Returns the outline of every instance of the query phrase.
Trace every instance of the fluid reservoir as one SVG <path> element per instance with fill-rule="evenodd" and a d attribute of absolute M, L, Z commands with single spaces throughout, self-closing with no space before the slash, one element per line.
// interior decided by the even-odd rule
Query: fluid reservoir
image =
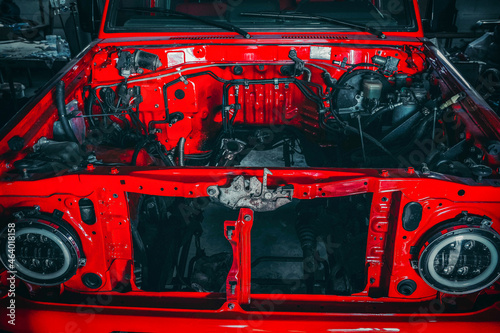
<path fill-rule="evenodd" d="M 377 100 L 381 98 L 382 94 L 383 85 L 381 81 L 372 77 L 368 77 L 363 80 L 363 88 L 364 98 L 372 100 Z"/>

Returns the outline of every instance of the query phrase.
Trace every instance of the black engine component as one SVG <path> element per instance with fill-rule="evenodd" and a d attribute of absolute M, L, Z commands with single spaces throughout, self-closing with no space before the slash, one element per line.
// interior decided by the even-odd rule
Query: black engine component
<path fill-rule="evenodd" d="M 25 158 L 14 162 L 14 166 L 16 169 L 25 173 L 47 173 L 56 172 L 67 169 L 76 169 L 81 167 L 85 157 L 85 153 L 81 151 L 80 146 L 74 142 L 62 142 L 52 141 L 42 137 L 33 147 L 34 151 Z"/>
<path fill-rule="evenodd" d="M 297 233 L 303 253 L 304 259 L 304 273 L 313 273 L 316 269 L 317 264 L 315 257 L 317 246 L 317 237 L 315 228 L 315 224 L 318 213 L 317 207 L 314 205 L 308 205 L 303 202 L 301 206 L 300 203 L 297 208 L 298 209 L 296 226 Z"/>
<path fill-rule="evenodd" d="M 191 279 L 191 286 L 195 291 L 202 292 L 225 292 L 227 276 L 230 270 L 233 260 L 231 253 L 220 253 L 212 256 L 205 256 L 197 260 L 195 264 Z"/>
<path fill-rule="evenodd" d="M 372 57 L 372 62 L 377 65 L 381 66 L 383 71 L 384 75 L 391 75 L 396 72 L 398 71 L 398 66 L 400 61 L 398 58 L 392 57 L 391 56 L 385 57 L 377 55 L 376 55 Z"/>
<path fill-rule="evenodd" d="M 137 73 L 142 74 L 144 69 L 152 71 L 156 71 L 162 64 L 158 56 L 158 55 L 147 52 L 140 50 L 138 50 L 133 53 L 126 51 L 120 51 L 117 64 L 117 68 L 120 72 L 120 75 L 127 78 L 131 75 Z"/>

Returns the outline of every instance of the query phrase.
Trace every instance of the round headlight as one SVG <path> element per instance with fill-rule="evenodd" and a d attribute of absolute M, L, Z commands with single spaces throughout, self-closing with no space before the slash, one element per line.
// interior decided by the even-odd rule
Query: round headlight
<path fill-rule="evenodd" d="M 419 259 L 419 270 L 422 277 L 430 286 L 439 291 L 450 294 L 467 294 L 482 290 L 495 282 L 500 276 L 500 242 L 499 235 L 492 231 L 479 228 L 465 228 L 446 233 L 433 239 L 422 252 Z"/>
<path fill-rule="evenodd" d="M 14 228 L 6 227 L 0 236 L 0 260 L 8 270 L 24 281 L 45 286 L 61 284 L 74 276 L 81 262 L 81 254 L 76 235 L 67 228 L 41 218 L 22 218 L 14 223 Z"/>

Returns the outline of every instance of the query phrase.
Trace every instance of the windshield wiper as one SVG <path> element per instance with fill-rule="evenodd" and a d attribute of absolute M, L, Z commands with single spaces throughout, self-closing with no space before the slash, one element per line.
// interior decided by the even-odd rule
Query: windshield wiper
<path fill-rule="evenodd" d="M 385 39 L 386 35 L 381 31 L 375 28 L 366 25 L 334 19 L 329 17 L 299 13 L 290 13 L 268 12 L 243 12 L 239 15 L 244 16 L 268 17 L 271 18 L 296 19 L 313 20 L 331 23 L 370 33 L 378 37 L 378 38 Z"/>
<path fill-rule="evenodd" d="M 176 16 L 193 20 L 204 23 L 208 25 L 214 26 L 225 30 L 235 32 L 239 34 L 248 39 L 252 36 L 246 31 L 236 26 L 229 23 L 219 22 L 197 16 L 173 10 L 164 9 L 158 8 L 123 8 L 120 10 L 128 11 L 148 13 L 156 13 L 167 16 Z"/>

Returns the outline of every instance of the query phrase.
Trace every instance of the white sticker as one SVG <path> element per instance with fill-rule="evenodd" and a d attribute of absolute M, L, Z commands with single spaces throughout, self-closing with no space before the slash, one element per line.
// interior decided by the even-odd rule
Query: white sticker
<path fill-rule="evenodd" d="M 168 52 L 167 55 L 168 63 L 168 67 L 177 66 L 175 65 L 183 64 L 185 61 L 185 56 L 184 52 L 180 51 L 182 52 Z"/>
<path fill-rule="evenodd" d="M 327 47 L 321 47 L 311 46 L 310 49 L 310 59 L 326 60 L 330 60 L 331 56 L 331 48 Z"/>

